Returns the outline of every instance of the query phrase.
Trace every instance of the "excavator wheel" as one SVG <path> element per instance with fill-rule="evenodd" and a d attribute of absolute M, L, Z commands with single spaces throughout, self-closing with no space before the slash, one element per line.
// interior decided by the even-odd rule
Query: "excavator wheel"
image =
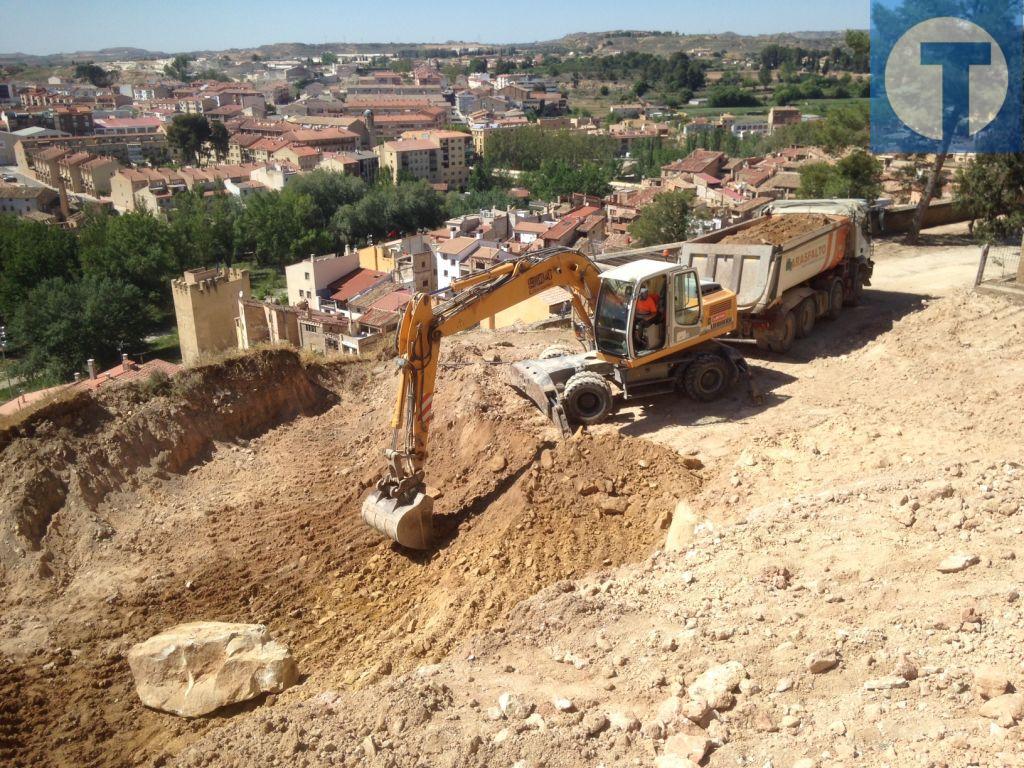
<path fill-rule="evenodd" d="M 784 354 L 790 350 L 796 337 L 796 331 L 797 323 L 794 311 L 788 311 L 782 322 L 782 332 L 778 339 L 770 342 L 771 350 L 777 353 Z"/>
<path fill-rule="evenodd" d="M 566 413 L 571 420 L 586 425 L 596 424 L 603 420 L 612 412 L 613 402 L 611 389 L 607 381 L 600 374 L 590 371 L 581 371 L 569 378 L 562 393 L 562 401 Z"/>
<path fill-rule="evenodd" d="M 540 354 L 538 359 L 543 360 L 556 358 L 575 354 L 579 351 L 571 348 L 566 345 L 558 344 L 554 344 L 544 349 Z"/>
<path fill-rule="evenodd" d="M 809 336 L 814 328 L 817 313 L 815 302 L 813 298 L 807 298 L 802 301 L 795 310 L 797 323 L 796 330 L 796 338 L 805 338 Z"/>
<path fill-rule="evenodd" d="M 692 399 L 702 402 L 709 402 L 719 398 L 729 385 L 733 375 L 728 362 L 718 355 L 710 354 L 701 354 L 685 370 L 683 377 L 683 384 L 686 392 Z"/>

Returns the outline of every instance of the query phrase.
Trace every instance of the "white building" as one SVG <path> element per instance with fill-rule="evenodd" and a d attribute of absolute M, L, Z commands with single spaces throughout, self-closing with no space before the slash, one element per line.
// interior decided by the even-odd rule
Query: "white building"
<path fill-rule="evenodd" d="M 309 308 L 318 311 L 324 311 L 321 306 L 321 301 L 327 298 L 327 286 L 359 268 L 359 253 L 353 250 L 346 253 L 321 256 L 312 256 L 308 259 L 285 267 L 288 301 L 289 305 L 296 306 L 303 302 L 308 302 Z"/>

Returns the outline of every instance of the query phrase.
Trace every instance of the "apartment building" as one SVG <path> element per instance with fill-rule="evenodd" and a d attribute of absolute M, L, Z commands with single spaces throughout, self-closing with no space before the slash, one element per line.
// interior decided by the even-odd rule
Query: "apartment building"
<path fill-rule="evenodd" d="M 331 254 L 323 256 L 312 256 L 298 263 L 286 266 L 285 273 L 289 305 L 298 306 L 304 303 L 315 311 L 320 311 L 324 308 L 321 302 L 330 298 L 329 287 L 344 276 L 352 273 L 359 269 L 359 254 L 355 251 L 349 251 L 341 254 Z"/>
<path fill-rule="evenodd" d="M 103 135 L 56 137 L 36 137 L 21 139 L 15 146 L 16 162 L 21 172 L 34 172 L 32 157 L 36 151 L 59 146 L 70 151 L 86 151 L 98 156 L 104 155 L 114 157 L 124 165 L 141 164 L 147 162 L 166 162 L 169 157 L 169 151 L 166 137 L 161 131 L 128 136 L 114 135 Z"/>
<path fill-rule="evenodd" d="M 32 187 L 17 185 L 0 184 L 0 214 L 14 214 L 18 216 L 23 216 L 33 213 L 51 214 L 56 212 L 58 205 L 58 194 L 52 190 L 44 187 Z"/>
<path fill-rule="evenodd" d="M 381 169 L 386 168 L 396 181 L 402 175 L 408 175 L 448 189 L 463 189 L 468 182 L 470 171 L 469 161 L 472 138 L 469 134 L 452 131 L 414 131 L 403 133 L 401 139 L 386 142 L 377 148 Z"/>
<path fill-rule="evenodd" d="M 88 135 L 94 133 L 94 117 L 92 108 L 81 106 L 67 106 L 53 109 L 54 119 L 54 125 L 57 130 L 76 136 Z"/>
<path fill-rule="evenodd" d="M 344 173 L 361 178 L 368 183 L 372 183 L 377 178 L 379 169 L 379 158 L 374 152 L 364 151 L 354 151 L 350 152 L 323 153 L 320 160 L 319 167 L 330 171 Z"/>

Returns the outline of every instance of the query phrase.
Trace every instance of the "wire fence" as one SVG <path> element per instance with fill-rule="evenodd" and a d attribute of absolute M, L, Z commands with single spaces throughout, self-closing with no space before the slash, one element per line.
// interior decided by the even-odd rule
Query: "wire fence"
<path fill-rule="evenodd" d="M 1024 279 L 1020 279 L 1021 275 L 1021 245 L 993 245 L 983 247 L 977 283 L 993 283 L 1018 281 L 1024 283 Z"/>

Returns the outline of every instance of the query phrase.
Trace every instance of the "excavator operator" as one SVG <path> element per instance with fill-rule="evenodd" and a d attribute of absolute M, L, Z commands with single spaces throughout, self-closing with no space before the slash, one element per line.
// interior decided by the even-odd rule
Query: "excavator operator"
<path fill-rule="evenodd" d="M 636 305 L 635 340 L 638 348 L 642 350 L 652 350 L 660 348 L 662 340 L 657 332 L 659 325 L 662 321 L 660 297 L 658 293 L 649 289 L 648 285 L 644 284 L 639 289 Z"/>

